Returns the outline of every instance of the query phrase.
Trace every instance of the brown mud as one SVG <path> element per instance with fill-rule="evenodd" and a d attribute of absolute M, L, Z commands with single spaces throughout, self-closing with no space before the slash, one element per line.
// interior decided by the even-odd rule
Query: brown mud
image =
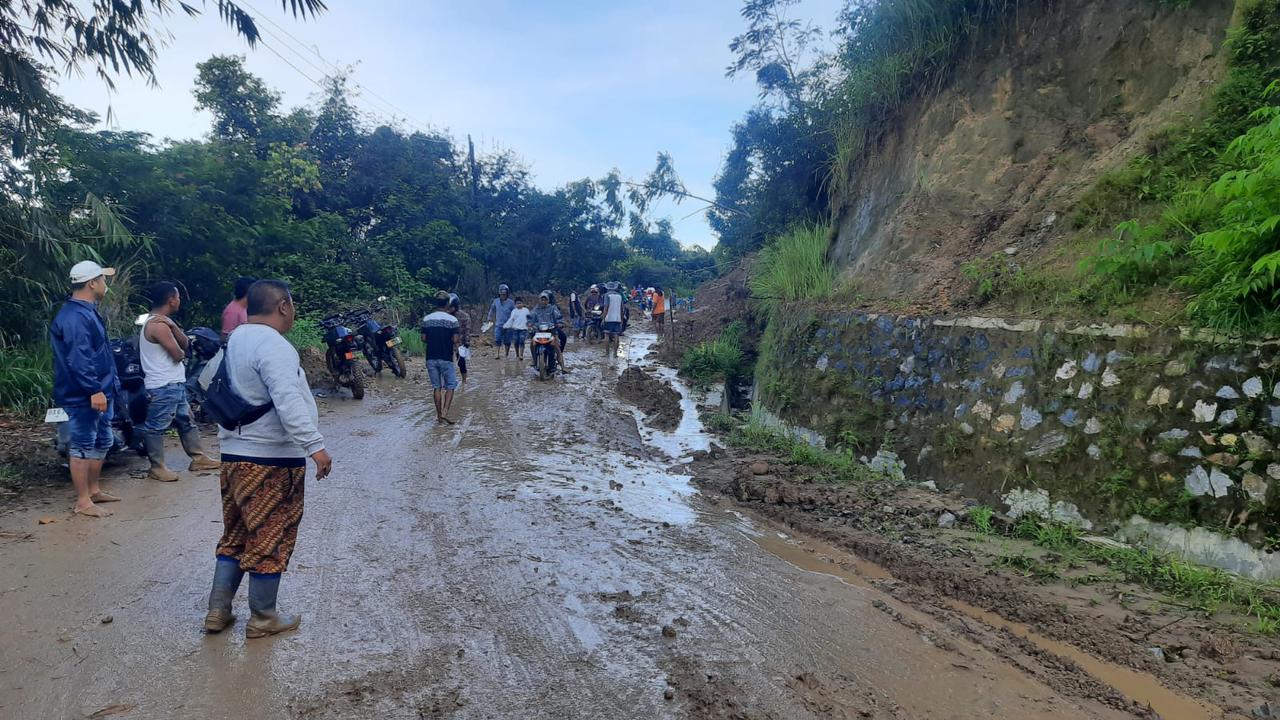
<path fill-rule="evenodd" d="M 41 491 L 57 485 L 66 472 L 62 467 L 64 462 L 56 453 L 53 442 L 54 427 L 37 419 L 9 413 L 0 413 L 0 507 L 4 507 L 18 500 L 31 490 Z"/>
<path fill-rule="evenodd" d="M 747 328 L 741 344 L 751 353 L 760 340 L 760 326 L 754 322 L 748 271 L 754 256 L 740 260 L 721 277 L 703 284 L 696 288 L 692 313 L 685 312 L 683 308 L 673 309 L 672 321 L 669 328 L 669 340 L 658 345 L 659 355 L 664 362 L 674 367 L 679 367 L 683 352 L 703 342 L 715 341 L 732 321 L 743 320 Z"/>
<path fill-rule="evenodd" d="M 624 360 L 570 344 L 572 374 L 539 384 L 523 364 L 476 357 L 470 383 L 455 402 L 456 427 L 434 423 L 422 379 L 377 379 L 363 403 L 338 395 L 320 398 L 322 428 L 336 464 L 330 478 L 309 484 L 297 552 L 282 585 L 281 606 L 304 616 L 299 631 L 253 642 L 244 639 L 245 588 L 235 600 L 240 622 L 219 636 L 200 633 L 221 520 L 216 477 L 185 475 L 172 485 L 114 472 L 104 485 L 124 498 L 108 521 L 71 517 L 66 489 L 0 520 L 0 718 L 78 718 L 109 711 L 130 718 L 943 718 L 963 720 L 1154 717 L 1119 691 L 1066 660 L 1047 660 L 1016 638 L 952 610 L 935 591 L 886 577 L 734 510 L 693 490 L 687 459 L 660 452 L 613 391 Z M 643 357 L 653 337 L 627 337 L 626 356 Z M 820 553 L 825 573 L 809 568 Z M 896 578 L 902 567 L 884 562 Z"/>
<path fill-rule="evenodd" d="M 622 372 L 616 386 L 618 394 L 641 411 L 645 417 L 645 424 L 658 429 L 669 431 L 678 428 L 682 415 L 680 396 L 668 383 L 647 373 L 638 366 L 630 365 Z"/>
<path fill-rule="evenodd" d="M 1096 696 L 1090 688 L 1099 685 L 1117 691 L 1123 700 L 1151 706 L 1160 718 L 1250 716 L 1276 704 L 1280 659 L 1272 639 L 1242 630 L 1242 617 L 1209 616 L 1149 589 L 1122 582 L 1092 582 L 1106 569 L 1086 564 L 1055 580 L 1022 575 L 1001 562 L 1011 557 L 1033 557 L 1044 551 L 1022 541 L 936 527 L 941 513 L 965 514 L 966 499 L 914 486 L 875 491 L 811 482 L 804 470 L 770 457 L 730 449 L 699 457 L 692 467 L 698 487 L 729 496 L 751 510 L 813 538 L 836 568 L 853 568 L 894 598 L 979 641 L 991 651 L 1024 664 L 1027 671 L 1064 693 L 1079 683 L 1078 690 Z M 882 575 L 867 574 L 868 564 Z"/>

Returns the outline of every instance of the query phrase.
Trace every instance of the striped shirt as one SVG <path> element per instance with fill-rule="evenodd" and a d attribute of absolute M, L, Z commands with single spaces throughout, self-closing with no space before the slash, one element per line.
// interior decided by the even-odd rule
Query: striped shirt
<path fill-rule="evenodd" d="M 421 328 L 426 348 L 426 360 L 443 360 L 452 361 L 455 345 L 455 340 L 458 336 L 460 331 L 460 325 L 457 318 L 444 311 L 435 311 L 424 317 Z"/>

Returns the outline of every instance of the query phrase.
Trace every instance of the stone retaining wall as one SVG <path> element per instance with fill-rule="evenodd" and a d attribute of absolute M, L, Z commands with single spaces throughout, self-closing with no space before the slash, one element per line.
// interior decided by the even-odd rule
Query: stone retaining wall
<path fill-rule="evenodd" d="M 793 425 L 811 429 L 830 445 L 856 446 L 869 452 L 888 446 L 904 460 L 909 474 L 1017 511 L 1024 506 L 1087 524 L 1095 522 L 1117 527 L 1135 516 L 1186 527 L 1204 526 L 1269 551 L 1279 544 L 1280 496 L 1280 343 L 1230 342 L 1206 333 L 1128 325 L 1079 325 L 986 318 L 933 319 L 822 311 L 797 305 L 772 328 L 773 342 L 757 379 L 762 408 Z"/>

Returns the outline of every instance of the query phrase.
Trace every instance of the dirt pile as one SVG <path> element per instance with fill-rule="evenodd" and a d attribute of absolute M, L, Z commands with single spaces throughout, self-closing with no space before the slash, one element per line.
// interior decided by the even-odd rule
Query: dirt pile
<path fill-rule="evenodd" d="M 646 424 L 657 429 L 667 431 L 674 430 L 679 424 L 682 417 L 679 394 L 666 382 L 650 375 L 637 366 L 629 366 L 621 373 L 617 385 L 617 393 L 627 401 L 637 406 L 646 417 Z"/>
<path fill-rule="evenodd" d="M 715 340 L 731 322 L 740 321 L 746 324 L 746 332 L 743 336 L 743 344 L 750 352 L 758 343 L 760 329 L 753 313 L 748 282 L 753 256 L 742 259 L 725 274 L 698 287 L 695 293 L 692 313 L 676 309 L 673 319 L 675 343 L 663 342 L 659 347 L 659 357 L 672 366 L 678 366 L 685 351 L 701 343 Z"/>
<path fill-rule="evenodd" d="M 313 389 L 326 389 L 331 390 L 336 388 L 326 363 L 324 351 L 318 348 L 310 347 L 303 347 L 299 353 L 301 366 L 306 375 L 308 382 Z"/>
<path fill-rule="evenodd" d="M 51 487 L 69 483 L 62 461 L 57 455 L 53 446 L 54 426 L 29 417 L 0 412 L 0 504 L 33 487 Z"/>

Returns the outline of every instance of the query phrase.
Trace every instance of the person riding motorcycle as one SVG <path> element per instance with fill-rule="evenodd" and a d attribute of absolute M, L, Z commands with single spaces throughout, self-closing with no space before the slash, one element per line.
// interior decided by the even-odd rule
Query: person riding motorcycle
<path fill-rule="evenodd" d="M 595 322 L 594 315 L 595 311 L 599 310 L 602 318 L 604 310 L 606 309 L 606 304 L 598 286 L 593 284 L 590 288 L 587 296 L 584 301 L 584 313 L 588 324 Z"/>
<path fill-rule="evenodd" d="M 533 363 L 536 367 L 536 357 L 533 351 L 533 337 L 539 325 L 550 325 L 554 327 L 557 335 L 564 339 L 564 317 L 558 306 L 553 303 L 553 297 L 550 291 L 543 291 L 539 296 L 538 304 L 533 307 L 529 314 L 529 322 L 530 352 Z M 551 343 L 552 348 L 555 353 L 557 362 L 565 373 L 569 371 L 563 365 L 563 339 L 557 343 Z"/>
<path fill-rule="evenodd" d="M 560 353 L 559 354 L 559 364 L 562 371 L 568 372 L 565 360 L 565 355 L 564 351 L 567 345 L 568 336 L 565 329 L 565 324 L 557 326 L 556 331 Z M 549 290 L 543 290 L 548 295 L 550 304 L 561 312 L 562 318 L 565 314 L 560 310 L 555 291 Z"/>

